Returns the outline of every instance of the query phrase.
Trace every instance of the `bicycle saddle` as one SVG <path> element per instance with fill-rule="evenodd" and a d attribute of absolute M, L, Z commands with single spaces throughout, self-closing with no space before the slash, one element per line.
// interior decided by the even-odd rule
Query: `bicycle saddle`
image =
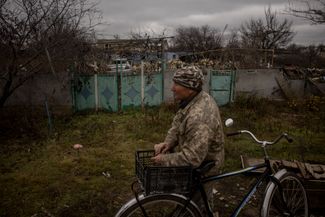
<path fill-rule="evenodd" d="M 197 173 L 202 175 L 206 173 L 215 166 L 215 161 L 209 160 L 211 161 L 203 161 L 201 165 L 197 168 L 195 170 Z"/>

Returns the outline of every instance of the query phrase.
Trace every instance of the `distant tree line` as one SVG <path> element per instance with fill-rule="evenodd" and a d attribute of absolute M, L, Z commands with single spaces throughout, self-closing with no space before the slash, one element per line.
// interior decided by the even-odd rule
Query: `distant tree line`
<path fill-rule="evenodd" d="M 292 44 L 292 40 L 296 34 L 293 30 L 292 26 L 292 22 L 287 19 L 279 20 L 277 12 L 272 11 L 270 5 L 265 11 L 265 18 L 251 19 L 241 24 L 240 28 L 236 29 L 232 29 L 225 34 L 227 26 L 222 30 L 207 25 L 201 26 L 181 26 L 176 29 L 176 33 L 174 38 L 170 43 L 170 49 L 173 51 L 185 51 L 190 58 L 183 58 L 192 61 L 198 59 L 207 58 L 218 59 L 218 61 L 230 61 L 234 64 L 236 63 L 241 67 L 257 67 L 270 65 L 277 66 L 281 66 L 285 64 L 292 64 L 307 67 L 324 67 L 324 48 L 323 44 L 307 46 Z M 324 15 L 325 11 L 325 5 L 323 0 L 314 0 L 310 1 L 301 1 L 309 7 L 299 10 L 293 8 L 294 4 L 290 2 L 287 12 L 296 16 L 299 11 L 299 16 L 311 21 L 315 24 L 323 24 L 325 19 Z M 311 1 L 323 6 L 316 9 L 314 3 L 312 7 Z M 306 14 L 306 16 L 301 15 Z"/>

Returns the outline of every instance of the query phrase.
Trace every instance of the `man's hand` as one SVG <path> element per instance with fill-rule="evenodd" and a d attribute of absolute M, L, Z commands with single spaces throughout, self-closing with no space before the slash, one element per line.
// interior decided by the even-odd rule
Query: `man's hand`
<path fill-rule="evenodd" d="M 160 154 L 164 154 L 165 153 L 171 148 L 169 144 L 162 142 L 164 143 L 155 144 L 154 146 L 155 154 L 156 156 Z"/>
<path fill-rule="evenodd" d="M 162 164 L 163 163 L 163 159 L 162 154 L 159 154 L 155 156 L 150 159 L 156 164 Z"/>

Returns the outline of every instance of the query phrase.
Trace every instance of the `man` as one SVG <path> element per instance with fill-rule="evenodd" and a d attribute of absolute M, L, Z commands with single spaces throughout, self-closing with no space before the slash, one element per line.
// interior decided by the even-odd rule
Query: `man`
<path fill-rule="evenodd" d="M 172 126 L 168 132 L 164 142 L 154 146 L 156 156 L 152 158 L 155 163 L 166 166 L 178 166 L 191 165 L 198 168 L 204 161 L 215 161 L 215 167 L 209 173 L 216 174 L 224 161 L 224 138 L 222 124 L 218 106 L 212 97 L 202 90 L 203 80 L 203 74 L 201 70 L 196 67 L 192 66 L 180 69 L 175 72 L 173 79 L 173 83 L 172 90 L 174 94 L 174 98 L 179 102 L 179 109 L 173 120 Z M 212 182 L 209 185 L 205 186 L 210 202 L 212 198 Z M 175 147 L 178 150 L 174 151 Z"/>
<path fill-rule="evenodd" d="M 174 97 L 179 103 L 180 108 L 175 116 L 171 127 L 168 132 L 164 142 L 154 146 L 156 156 L 152 158 L 156 163 L 167 166 L 175 166 L 192 165 L 194 168 L 200 166 L 203 161 L 215 161 L 216 168 L 220 168 L 224 160 L 224 138 L 219 109 L 213 98 L 208 94 L 202 90 L 203 80 L 203 74 L 201 70 L 193 66 L 178 69 L 175 73 L 173 79 L 173 85 L 171 90 L 174 92 Z M 173 153 L 168 153 L 175 148 L 179 149 Z"/>

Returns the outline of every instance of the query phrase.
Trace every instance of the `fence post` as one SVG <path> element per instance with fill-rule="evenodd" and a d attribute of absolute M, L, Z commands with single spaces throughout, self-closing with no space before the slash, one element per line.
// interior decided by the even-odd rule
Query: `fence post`
<path fill-rule="evenodd" d="M 122 83 L 121 85 L 122 81 L 121 76 L 122 76 L 120 71 L 118 67 L 119 67 L 119 65 L 116 61 L 116 74 L 117 82 L 118 98 L 118 112 L 121 112 L 122 110 Z"/>
<path fill-rule="evenodd" d="M 142 60 L 141 62 L 141 106 L 143 112 L 144 110 L 144 65 Z"/>
<path fill-rule="evenodd" d="M 99 99 L 98 92 L 98 85 L 97 74 L 94 74 L 94 87 L 95 91 L 94 89 L 95 95 L 95 109 L 96 113 L 98 110 L 98 106 L 99 108 L 98 104 L 99 100 L 97 99 Z"/>

